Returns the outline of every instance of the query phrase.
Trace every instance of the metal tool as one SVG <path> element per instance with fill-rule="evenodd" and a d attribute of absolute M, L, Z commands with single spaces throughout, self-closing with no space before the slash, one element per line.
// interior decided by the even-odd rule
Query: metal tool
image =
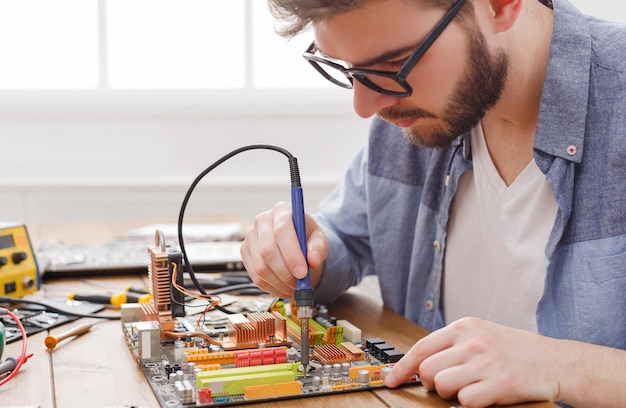
<path fill-rule="evenodd" d="M 131 292 L 125 292 L 127 293 L 107 294 L 87 294 L 71 293 L 67 296 L 69 300 L 84 301 L 100 304 L 111 305 L 118 308 L 125 303 L 144 303 L 149 302 L 152 298 L 151 294 L 143 295 Z"/>
<path fill-rule="evenodd" d="M 110 294 L 111 295 L 88 294 L 70 293 L 68 296 L 68 300 L 85 301 L 93 303 L 108 305 L 111 305 L 119 308 L 123 304 L 128 302 L 126 293 Z"/>
<path fill-rule="evenodd" d="M 44 342 L 47 348 L 50 350 L 54 349 L 59 342 L 69 337 L 74 336 L 78 336 L 88 332 L 95 323 L 84 323 L 69 330 L 57 336 L 48 335 L 45 339 Z"/>

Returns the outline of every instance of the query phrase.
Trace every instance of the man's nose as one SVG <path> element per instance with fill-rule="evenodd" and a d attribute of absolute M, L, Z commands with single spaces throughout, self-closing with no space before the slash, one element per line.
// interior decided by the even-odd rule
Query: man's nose
<path fill-rule="evenodd" d="M 353 86 L 353 104 L 355 112 L 362 118 L 368 118 L 378 112 L 382 109 L 396 104 L 399 98 L 394 96 L 384 95 L 369 88 L 355 80 Z"/>

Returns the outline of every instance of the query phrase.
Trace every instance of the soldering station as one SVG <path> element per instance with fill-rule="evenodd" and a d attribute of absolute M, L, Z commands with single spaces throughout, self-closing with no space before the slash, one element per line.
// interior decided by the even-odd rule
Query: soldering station
<path fill-rule="evenodd" d="M 126 296 L 88 297 L 78 294 L 69 294 L 72 300 L 112 304 L 119 308 L 119 315 L 73 314 L 72 318 L 89 317 L 121 320 L 122 332 L 129 349 L 162 407 L 226 406 L 283 399 L 300 398 L 384 388 L 384 380 L 391 366 L 404 355 L 381 338 L 363 339 L 359 328 L 347 321 L 328 316 L 325 306 L 316 304 L 309 274 L 297 281 L 293 299 L 277 299 L 265 294 L 269 300 L 264 310 L 255 310 L 242 304 L 234 311 L 219 298 L 230 288 L 240 289 L 255 286 L 249 282 L 222 288 L 207 288 L 198 277 L 185 247 L 184 216 L 193 191 L 203 178 L 217 167 L 237 154 L 258 149 L 274 151 L 286 156 L 289 165 L 293 222 L 301 250 L 306 260 L 307 250 L 303 193 L 297 159 L 285 149 L 276 146 L 259 144 L 244 146 L 223 156 L 198 175 L 188 189 L 181 206 L 177 222 L 178 245 L 168 245 L 162 231 L 156 229 L 154 244 L 147 246 L 146 260 L 149 285 L 147 293 Z M 23 297 L 37 291 L 41 285 L 34 253 L 24 226 L 0 228 L 0 281 L 3 291 L 0 303 L 38 304 Z M 24 348 L 20 358 L 8 358 L 0 366 L 1 385 L 12 379 L 27 361 L 26 348 L 27 334 L 17 316 L 6 309 L 0 309 L 19 325 Z M 51 352 L 66 338 L 82 335 L 90 331 L 94 323 L 90 321 L 56 336 L 48 335 L 45 340 L 46 349 Z M 0 324 L 0 334 L 3 345 L 6 339 L 4 328 Z M 413 375 L 405 384 L 414 384 L 420 381 Z M 62 315 L 65 311 L 52 307 Z M 184 275 L 192 281 L 185 283 Z"/>
<path fill-rule="evenodd" d="M 0 223 L 0 295 L 21 297 L 27 294 L 36 292 L 40 287 L 41 282 L 38 272 L 38 266 L 28 233 L 25 225 L 5 223 Z"/>
<path fill-rule="evenodd" d="M 0 223 L 0 294 L 17 297 L 21 297 L 27 294 L 36 292 L 40 287 L 41 282 L 33 249 L 25 225 L 18 225 L 7 223 Z M 19 318 L 13 312 L 0 307 L 0 316 L 10 318 L 9 322 L 14 323 L 23 338 L 23 345 L 21 355 L 16 359 L 10 356 L 0 363 L 0 376 L 5 375 L 6 377 L 0 380 L 0 386 L 14 377 L 28 358 L 26 354 L 26 332 Z M 0 358 L 2 357 L 7 335 L 3 320 L 0 320 Z"/>

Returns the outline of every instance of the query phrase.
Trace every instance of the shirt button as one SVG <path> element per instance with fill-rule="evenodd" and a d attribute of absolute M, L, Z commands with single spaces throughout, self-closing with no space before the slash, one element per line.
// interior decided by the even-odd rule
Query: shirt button
<path fill-rule="evenodd" d="M 427 309 L 427 310 L 432 311 L 434 307 L 434 305 L 433 301 L 429 299 L 429 300 L 426 301 L 425 305 Z"/>
<path fill-rule="evenodd" d="M 577 146 L 571 145 L 569 147 L 568 145 L 567 151 L 568 155 L 572 156 L 576 154 L 578 150 Z"/>
<path fill-rule="evenodd" d="M 441 247 L 439 241 L 434 241 L 433 244 L 434 249 L 438 251 L 442 248 Z"/>

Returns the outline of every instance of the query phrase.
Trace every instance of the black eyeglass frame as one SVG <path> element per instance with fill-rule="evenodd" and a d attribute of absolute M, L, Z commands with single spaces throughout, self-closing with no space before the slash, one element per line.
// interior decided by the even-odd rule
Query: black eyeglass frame
<path fill-rule="evenodd" d="M 358 68 L 347 68 L 340 64 L 328 59 L 314 54 L 317 50 L 313 41 L 303 54 L 303 56 L 319 73 L 332 83 L 346 89 L 353 89 L 353 80 L 355 79 L 367 87 L 379 93 L 386 95 L 400 97 L 408 97 L 414 91 L 406 79 L 417 63 L 450 23 L 465 3 L 468 0 L 459 0 L 449 9 L 444 16 L 411 55 L 401 68 L 396 72 Z M 393 80 L 404 89 L 404 92 L 388 90 L 380 87 L 366 77 L 372 75 L 389 78 Z M 319 64 L 324 64 L 339 71 L 345 75 L 350 84 L 344 83 L 336 79 L 326 72 Z"/>

